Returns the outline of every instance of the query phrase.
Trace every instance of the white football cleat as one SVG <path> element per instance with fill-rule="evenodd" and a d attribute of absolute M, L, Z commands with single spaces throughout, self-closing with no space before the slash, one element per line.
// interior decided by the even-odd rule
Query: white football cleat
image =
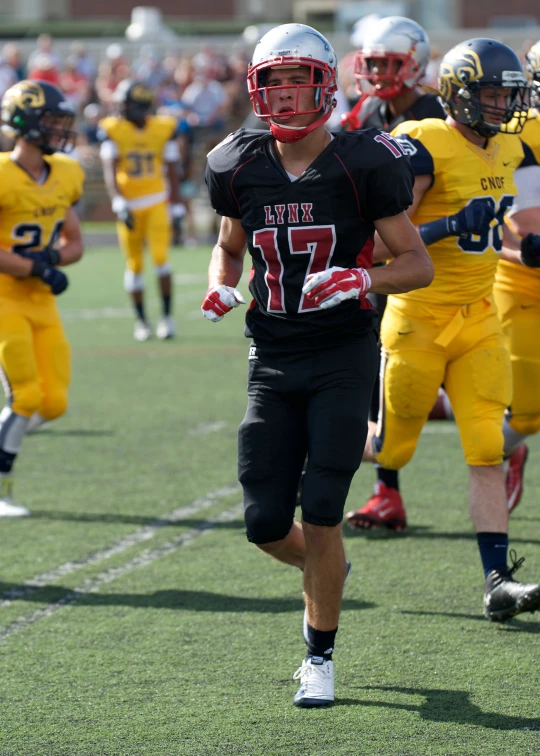
<path fill-rule="evenodd" d="M 152 337 L 152 331 L 151 326 L 149 322 L 139 319 L 135 321 L 134 330 L 134 337 L 136 341 L 142 342 L 146 341 Z"/>
<path fill-rule="evenodd" d="M 172 316 L 163 316 L 158 322 L 156 330 L 156 334 L 159 339 L 164 340 L 172 338 L 176 335 L 176 326 Z"/>
<path fill-rule="evenodd" d="M 327 661 L 322 657 L 307 657 L 302 663 L 302 665 L 295 673 L 293 677 L 294 681 L 300 679 L 300 687 L 294 698 L 294 705 L 301 707 L 311 707 L 324 706 L 330 704 L 334 701 L 334 670 L 332 661 Z"/>
<path fill-rule="evenodd" d="M 307 606 L 304 611 L 303 620 L 303 637 L 306 644 L 309 644 L 308 629 Z M 349 577 L 352 567 L 351 562 L 346 558 L 346 575 L 344 581 L 344 586 L 345 586 Z"/>
<path fill-rule="evenodd" d="M 0 475 L 0 517 L 21 517 L 30 515 L 30 511 L 26 508 L 13 502 L 12 494 L 13 488 L 13 478 L 5 475 Z"/>

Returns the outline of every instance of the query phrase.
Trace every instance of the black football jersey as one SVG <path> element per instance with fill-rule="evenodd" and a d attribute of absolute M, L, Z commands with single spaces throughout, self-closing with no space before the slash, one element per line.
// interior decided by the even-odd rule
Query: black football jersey
<path fill-rule="evenodd" d="M 428 118 L 435 118 L 446 119 L 446 114 L 436 95 L 432 94 L 424 94 L 414 102 L 412 106 L 399 116 L 394 117 L 389 110 L 387 102 L 374 97 L 367 103 L 366 117 L 362 122 L 362 129 L 373 128 L 378 128 L 389 132 L 402 122 L 412 120 L 422 120 Z M 368 108 L 370 104 L 373 108 Z"/>
<path fill-rule="evenodd" d="M 291 181 L 273 152 L 273 136 L 268 132 L 241 129 L 230 135 L 207 156 L 206 180 L 212 205 L 217 214 L 241 220 L 252 259 L 249 288 L 253 298 L 246 315 L 246 336 L 253 338 L 256 344 L 287 348 L 312 348 L 318 344 L 345 342 L 374 327 L 376 315 L 367 300 L 350 300 L 328 310 L 321 310 L 302 294 L 307 275 L 335 266 L 346 268 L 371 267 L 375 220 L 403 212 L 412 203 L 414 178 L 407 158 L 392 137 L 375 130 L 336 134 L 330 144 L 295 181 Z"/>

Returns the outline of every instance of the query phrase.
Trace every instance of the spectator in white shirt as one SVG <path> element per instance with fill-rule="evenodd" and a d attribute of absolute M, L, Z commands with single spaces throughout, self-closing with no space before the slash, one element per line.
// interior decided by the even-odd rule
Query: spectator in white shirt
<path fill-rule="evenodd" d="M 36 49 L 31 53 L 28 59 L 28 69 L 29 71 L 37 67 L 40 56 L 46 55 L 51 60 L 52 66 L 58 70 L 62 69 L 62 59 L 53 49 L 53 38 L 48 34 L 45 33 L 38 36 Z"/>

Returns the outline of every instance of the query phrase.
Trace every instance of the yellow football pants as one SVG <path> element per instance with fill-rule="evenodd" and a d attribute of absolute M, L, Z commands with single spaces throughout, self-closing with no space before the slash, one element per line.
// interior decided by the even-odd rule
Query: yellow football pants
<path fill-rule="evenodd" d="M 70 379 L 70 348 L 53 298 L 45 294 L 41 302 L 9 302 L 4 299 L 0 305 L 0 365 L 3 371 L 4 387 L 13 411 L 18 414 L 29 417 L 35 412 L 39 412 L 46 420 L 52 420 L 66 412 Z"/>
<path fill-rule="evenodd" d="M 503 449 L 502 421 L 511 397 L 511 371 L 509 355 L 504 346 L 501 327 L 493 301 L 484 300 L 449 311 L 441 307 L 436 313 L 419 304 L 408 303 L 391 297 L 382 322 L 381 333 L 383 349 L 381 371 L 382 400 L 377 431 L 373 444 L 377 462 L 385 468 L 400 469 L 412 459 L 419 436 L 437 396 L 438 390 L 443 382 L 451 402 L 467 464 L 477 466 L 492 466 L 502 463 Z"/>
<path fill-rule="evenodd" d="M 137 275 L 143 272 L 143 251 L 146 243 L 155 266 L 162 266 L 168 261 L 169 249 L 171 241 L 171 225 L 168 212 L 168 207 L 166 201 L 145 209 L 133 211 L 134 223 L 134 230 L 128 230 L 124 223 L 117 223 L 117 232 L 120 246 L 125 256 L 127 269 Z"/>
<path fill-rule="evenodd" d="M 510 425 L 516 432 L 525 435 L 531 435 L 540 431 L 540 290 L 538 299 L 514 291 L 510 292 L 495 286 L 495 300 L 501 321 L 506 345 L 511 357 L 513 380 L 513 393 L 511 403 L 511 413 L 506 417 Z"/>

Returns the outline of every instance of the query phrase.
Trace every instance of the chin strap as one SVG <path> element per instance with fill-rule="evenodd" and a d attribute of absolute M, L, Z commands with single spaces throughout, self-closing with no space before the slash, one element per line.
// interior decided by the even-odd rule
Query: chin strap
<path fill-rule="evenodd" d="M 330 118 L 333 108 L 310 125 L 306 126 L 296 127 L 277 124 L 270 118 L 266 119 L 270 127 L 270 131 L 276 140 L 283 143 L 293 143 L 299 141 L 324 123 Z"/>
<path fill-rule="evenodd" d="M 369 96 L 369 93 L 364 93 L 359 99 L 350 111 L 342 114 L 340 119 L 342 128 L 351 131 L 356 130 L 361 128 L 361 123 L 358 115 L 363 104 Z"/>

